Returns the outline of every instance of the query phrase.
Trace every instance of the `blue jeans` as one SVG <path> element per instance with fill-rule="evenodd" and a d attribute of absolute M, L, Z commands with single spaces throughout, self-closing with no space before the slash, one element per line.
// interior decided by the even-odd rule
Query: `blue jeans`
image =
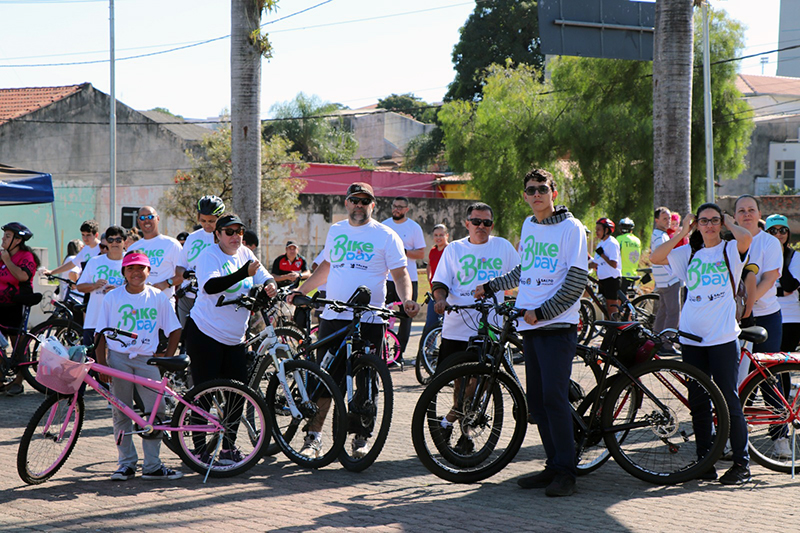
<path fill-rule="evenodd" d="M 572 413 L 569 397 L 570 376 L 577 343 L 577 331 L 574 327 L 562 332 L 531 330 L 522 332 L 526 371 L 526 385 L 528 406 L 533 419 L 537 425 L 547 457 L 545 467 L 565 473 L 573 477 L 577 475 Z"/>
<path fill-rule="evenodd" d="M 749 465 L 747 426 L 744 417 L 737 390 L 737 380 L 739 355 L 736 340 L 725 344 L 701 347 L 686 345 L 681 346 L 683 361 L 694 366 L 710 376 L 723 394 L 730 414 L 730 440 L 734 463 L 740 465 Z M 696 439 L 698 457 L 703 458 L 709 451 L 712 444 L 712 416 L 710 400 L 705 392 L 701 392 L 698 387 L 689 385 L 689 402 Z"/>
<path fill-rule="evenodd" d="M 781 350 L 782 332 L 783 328 L 782 323 L 782 315 L 780 310 L 769 315 L 755 317 L 755 321 L 756 325 L 765 328 L 768 334 L 768 339 L 763 343 L 753 345 L 753 353 L 759 352 L 768 353 L 777 352 Z"/>

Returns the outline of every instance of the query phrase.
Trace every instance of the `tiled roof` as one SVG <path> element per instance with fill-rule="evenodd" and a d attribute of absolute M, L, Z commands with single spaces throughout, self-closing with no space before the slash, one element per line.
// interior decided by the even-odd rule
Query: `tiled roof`
<path fill-rule="evenodd" d="M 0 125 L 10 119 L 23 116 L 80 91 L 83 85 L 72 85 L 57 87 L 41 87 L 0 89 Z"/>
<path fill-rule="evenodd" d="M 769 95 L 794 96 L 800 96 L 800 78 L 772 76 L 766 76 L 739 74 L 736 81 L 736 86 L 744 96 Z"/>

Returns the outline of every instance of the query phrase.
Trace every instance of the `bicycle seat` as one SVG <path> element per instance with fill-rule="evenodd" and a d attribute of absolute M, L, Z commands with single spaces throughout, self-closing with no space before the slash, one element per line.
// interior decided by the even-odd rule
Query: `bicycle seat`
<path fill-rule="evenodd" d="M 622 321 L 624 322 L 616 321 L 598 320 L 593 323 L 596 325 L 607 328 L 612 328 L 623 329 L 633 324 L 639 324 L 635 321 Z"/>
<path fill-rule="evenodd" d="M 31 307 L 39 304 L 43 298 L 43 294 L 39 293 L 30 293 L 28 294 L 16 294 L 11 297 L 12 302 L 23 305 L 24 306 Z"/>
<path fill-rule="evenodd" d="M 190 359 L 188 355 L 184 354 L 180 354 L 173 357 L 152 357 L 147 360 L 147 364 L 157 366 L 168 371 L 180 371 L 186 369 L 190 363 Z"/>
<path fill-rule="evenodd" d="M 740 333 L 739 338 L 743 340 L 752 342 L 757 344 L 765 342 L 768 338 L 768 334 L 764 327 L 757 326 L 753 326 L 742 329 Z"/>

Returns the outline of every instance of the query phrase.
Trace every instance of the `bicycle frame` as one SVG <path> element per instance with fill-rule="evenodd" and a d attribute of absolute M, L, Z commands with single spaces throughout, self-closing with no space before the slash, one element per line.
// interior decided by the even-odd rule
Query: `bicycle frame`
<path fill-rule="evenodd" d="M 800 419 L 800 399 L 798 394 L 790 405 L 784 394 L 776 385 L 774 377 L 769 370 L 770 368 L 783 363 L 793 363 L 800 364 L 800 352 L 795 352 L 753 353 L 745 348 L 744 342 L 742 341 L 740 363 L 743 361 L 745 356 L 748 357 L 755 368 L 748 374 L 739 387 L 738 392 L 741 393 L 749 382 L 759 375 L 763 376 L 766 381 L 770 384 L 772 394 L 782 402 L 784 408 L 790 413 L 789 418 L 784 422 L 792 423 Z M 770 422 L 760 422 L 756 419 L 748 419 L 748 424 L 770 424 Z"/>

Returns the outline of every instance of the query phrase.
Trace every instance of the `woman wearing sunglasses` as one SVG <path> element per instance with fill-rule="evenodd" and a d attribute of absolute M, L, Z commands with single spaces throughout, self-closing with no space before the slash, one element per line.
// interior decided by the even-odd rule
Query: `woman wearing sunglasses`
<path fill-rule="evenodd" d="M 788 352 L 797 351 L 797 347 L 800 342 L 800 299 L 798 295 L 800 284 L 800 254 L 796 254 L 794 250 L 789 246 L 791 238 L 791 232 L 788 226 L 788 218 L 779 214 L 773 214 L 766 219 L 766 231 L 780 242 L 783 250 L 783 267 L 781 276 L 777 283 L 777 298 L 780 304 L 782 317 L 782 332 L 781 351 Z"/>
<path fill-rule="evenodd" d="M 247 374 L 246 364 L 245 335 L 250 314 L 247 309 L 232 306 L 216 307 L 219 296 L 224 294 L 226 301 L 247 294 L 254 285 L 265 285 L 264 291 L 272 298 L 276 293 L 276 286 L 272 277 L 261 265 L 249 248 L 241 245 L 245 227 L 238 215 L 228 214 L 217 219 L 214 236 L 218 244 L 207 247 L 196 262 L 196 276 L 199 288 L 195 304 L 186 323 L 186 350 L 192 361 L 191 367 L 192 377 L 195 384 L 217 378 L 228 378 L 246 382 Z"/>
<path fill-rule="evenodd" d="M 737 392 L 737 379 L 739 355 L 737 340 L 740 330 L 736 317 L 734 289 L 739 283 L 753 237 L 747 229 L 736 225 L 730 215 L 724 215 L 716 204 L 707 203 L 700 206 L 696 216 L 690 213 L 685 216 L 681 230 L 651 253 L 651 262 L 656 265 L 668 265 L 676 276 L 686 283 L 687 297 L 680 316 L 679 329 L 702 338 L 702 342 L 681 338 L 683 360 L 708 374 L 719 387 L 725 398 L 731 417 L 730 438 L 734 464 L 720 479 L 720 483 L 728 485 L 744 484 L 750 480 L 747 428 Z M 711 447 L 712 413 L 707 397 L 700 397 L 689 387 L 689 398 L 699 457 L 704 457 Z M 718 476 L 713 466 L 709 471 L 700 476 L 703 480 L 714 480 Z M 722 224 L 732 233 L 735 240 L 725 241 L 721 235 Z M 675 248 L 690 233 L 689 245 Z"/>

